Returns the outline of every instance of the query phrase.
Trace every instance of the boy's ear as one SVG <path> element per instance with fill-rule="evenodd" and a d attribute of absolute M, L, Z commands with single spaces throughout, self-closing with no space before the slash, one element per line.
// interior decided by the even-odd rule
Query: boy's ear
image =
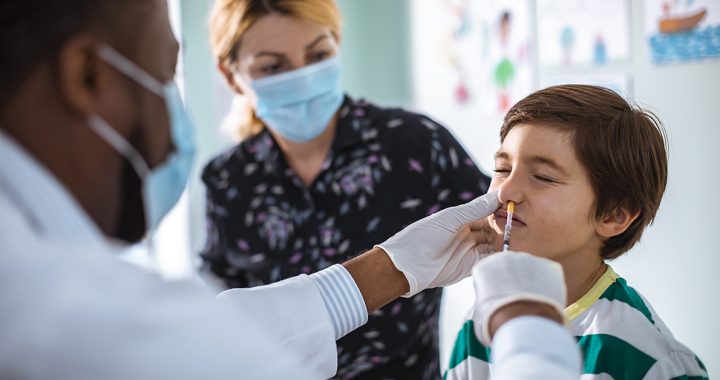
<path fill-rule="evenodd" d="M 628 211 L 625 207 L 618 207 L 604 215 L 596 226 L 596 232 L 603 237 L 608 238 L 622 234 L 629 227 L 632 222 L 636 220 L 639 215 L 639 211 L 632 213 Z"/>

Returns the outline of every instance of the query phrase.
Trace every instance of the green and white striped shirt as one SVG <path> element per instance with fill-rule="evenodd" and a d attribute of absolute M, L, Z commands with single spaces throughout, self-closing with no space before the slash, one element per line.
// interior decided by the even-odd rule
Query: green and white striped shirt
<path fill-rule="evenodd" d="M 564 309 L 571 332 L 577 339 L 583 358 L 582 379 L 612 379 L 619 380 L 642 379 L 708 379 L 708 374 L 703 364 L 691 350 L 676 340 L 666 326 L 645 299 L 612 270 L 609 266 L 606 271 L 589 292 L 576 302 Z M 472 310 L 456 339 L 448 370 L 443 377 L 447 380 L 472 379 L 492 379 L 491 350 L 480 343 L 475 334 L 475 329 Z"/>

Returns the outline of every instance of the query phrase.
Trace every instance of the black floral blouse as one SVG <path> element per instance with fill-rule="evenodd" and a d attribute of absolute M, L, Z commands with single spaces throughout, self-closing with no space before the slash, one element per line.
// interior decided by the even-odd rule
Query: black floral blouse
<path fill-rule="evenodd" d="M 444 208 L 469 201 L 487 191 L 490 179 L 482 174 L 463 149 L 444 127 L 424 116 L 399 109 L 383 109 L 361 100 L 346 98 L 340 110 L 335 139 L 319 175 L 309 187 L 305 186 L 289 166 L 270 133 L 266 130 L 212 160 L 204 170 L 202 177 L 207 187 L 208 242 L 201 255 L 205 269 L 221 279 L 228 288 L 264 285 L 303 273 L 311 273 L 345 261 L 381 242 L 411 223 Z M 338 341 L 338 379 L 440 379 L 438 351 L 438 317 L 441 295 L 441 289 L 431 289 L 408 299 L 399 299 L 370 315 L 368 323 Z"/>

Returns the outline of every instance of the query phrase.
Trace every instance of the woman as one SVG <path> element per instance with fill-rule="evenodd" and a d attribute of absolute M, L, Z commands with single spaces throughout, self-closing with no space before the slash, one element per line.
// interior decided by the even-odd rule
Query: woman
<path fill-rule="evenodd" d="M 208 244 L 202 253 L 206 269 L 222 279 L 227 287 L 250 287 L 274 282 L 293 275 L 312 272 L 343 261 L 394 234 L 409 223 L 449 206 L 461 203 L 485 193 L 489 182 L 446 129 L 424 116 L 397 109 L 385 109 L 344 95 L 340 85 L 340 15 L 334 0 L 216 0 L 211 23 L 212 43 L 219 67 L 230 87 L 248 103 L 247 114 L 237 128 L 243 142 L 211 161 L 202 174 L 207 187 L 209 232 Z M 432 290 L 393 303 L 371 316 L 368 324 L 339 340 L 338 379 L 437 379 L 440 375 L 438 363 L 438 318 L 441 290 Z"/>

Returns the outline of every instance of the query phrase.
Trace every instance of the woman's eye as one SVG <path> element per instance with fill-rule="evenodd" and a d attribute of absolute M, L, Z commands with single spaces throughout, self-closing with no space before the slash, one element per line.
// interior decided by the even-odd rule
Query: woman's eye
<path fill-rule="evenodd" d="M 281 64 L 270 64 L 272 65 L 267 65 L 263 66 L 260 70 L 262 74 L 266 75 L 273 74 L 279 72 L 281 68 Z"/>
<path fill-rule="evenodd" d="M 493 170 L 496 174 L 500 175 L 504 175 L 509 174 L 511 170 L 509 169 L 495 169 Z"/>
<path fill-rule="evenodd" d="M 330 51 L 321 51 L 313 53 L 310 56 L 310 61 L 313 62 L 317 62 L 321 61 L 325 59 L 330 55 Z"/>

